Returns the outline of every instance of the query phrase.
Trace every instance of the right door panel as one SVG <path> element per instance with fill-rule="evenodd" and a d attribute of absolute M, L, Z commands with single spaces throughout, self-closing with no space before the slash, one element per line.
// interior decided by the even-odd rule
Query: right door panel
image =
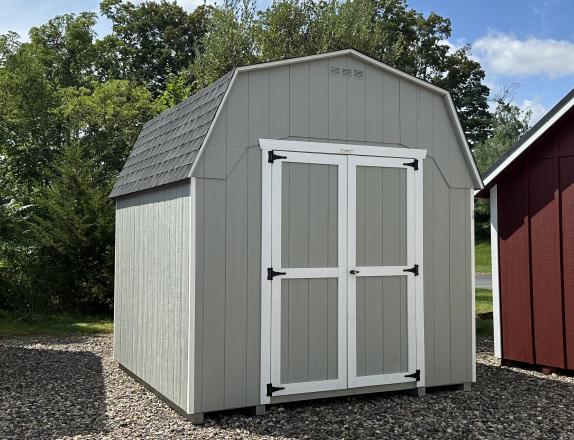
<path fill-rule="evenodd" d="M 349 336 L 349 387 L 355 387 L 414 381 L 409 375 L 415 373 L 416 353 L 414 286 L 414 273 L 409 271 L 415 267 L 414 256 L 414 169 L 406 164 L 404 159 L 363 157 L 349 157 L 349 201 L 348 218 L 349 262 L 350 274 L 348 278 Z"/>

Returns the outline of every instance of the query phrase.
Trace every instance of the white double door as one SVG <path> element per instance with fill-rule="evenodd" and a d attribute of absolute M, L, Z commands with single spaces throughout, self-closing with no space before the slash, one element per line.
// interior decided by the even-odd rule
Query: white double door
<path fill-rule="evenodd" d="M 319 154 L 274 150 L 273 155 L 282 156 L 271 162 L 271 267 L 267 269 L 271 295 L 270 380 L 267 393 L 276 396 L 385 384 L 416 381 L 417 361 L 416 357 L 415 280 L 419 262 L 415 261 L 415 199 L 415 169 L 411 160 L 403 158 Z"/>

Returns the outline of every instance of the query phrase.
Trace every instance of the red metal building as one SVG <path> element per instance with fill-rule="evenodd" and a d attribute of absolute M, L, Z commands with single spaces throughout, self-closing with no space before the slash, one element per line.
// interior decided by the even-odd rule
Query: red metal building
<path fill-rule="evenodd" d="M 485 187 L 477 196 L 490 198 L 495 346 L 495 355 L 503 360 L 522 362 L 547 367 L 574 370 L 574 89 L 484 174 Z"/>

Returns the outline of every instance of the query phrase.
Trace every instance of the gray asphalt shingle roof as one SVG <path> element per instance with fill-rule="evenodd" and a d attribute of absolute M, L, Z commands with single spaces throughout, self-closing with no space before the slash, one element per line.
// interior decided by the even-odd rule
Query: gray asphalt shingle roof
<path fill-rule="evenodd" d="M 112 198 L 174 182 L 187 178 L 201 146 L 206 136 L 231 80 L 233 72 L 229 72 L 209 86 L 199 91 L 172 108 L 162 113 L 144 125 L 110 195 Z"/>

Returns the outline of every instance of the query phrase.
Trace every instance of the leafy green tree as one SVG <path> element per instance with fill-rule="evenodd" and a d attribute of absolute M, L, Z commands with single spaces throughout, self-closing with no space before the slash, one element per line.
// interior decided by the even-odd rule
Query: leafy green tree
<path fill-rule="evenodd" d="M 480 171 L 484 172 L 500 157 L 528 130 L 532 112 L 529 110 L 524 111 L 512 103 L 514 85 L 510 87 L 506 89 L 494 99 L 496 106 L 492 118 L 493 123 L 492 130 L 492 136 L 477 145 L 474 151 L 475 158 Z"/>
<path fill-rule="evenodd" d="M 46 78 L 57 86 L 67 87 L 83 85 L 93 77 L 93 67 L 96 55 L 96 51 L 93 43 L 96 36 L 93 28 L 96 23 L 96 14 L 91 12 L 84 12 L 77 15 L 73 14 L 67 14 L 53 18 L 43 25 L 31 28 L 30 33 L 30 45 L 36 49 L 36 54 L 44 66 Z"/>
<path fill-rule="evenodd" d="M 176 75 L 194 61 L 196 48 L 207 29 L 207 20 L 212 8 L 208 6 L 199 6 L 191 15 L 174 2 L 163 0 L 158 2 L 148 1 L 139 4 L 118 0 L 103 0 L 100 5 L 101 13 L 112 21 L 112 34 L 103 38 L 98 44 L 102 54 L 99 61 L 105 79 L 111 73 L 112 77 L 129 80 L 146 86 L 157 97 L 164 89 L 170 75 Z"/>
<path fill-rule="evenodd" d="M 191 72 L 195 79 L 194 90 L 201 89 L 225 74 L 233 68 L 254 63 L 258 60 L 255 52 L 254 31 L 254 5 L 246 0 L 240 4 L 234 3 L 222 8 L 217 8 L 212 11 L 210 20 L 208 22 L 207 31 L 201 41 L 202 51 L 198 53 L 191 68 Z"/>
<path fill-rule="evenodd" d="M 492 135 L 484 141 L 478 144 L 474 150 L 474 154 L 479 170 L 483 173 L 500 157 L 528 130 L 530 121 L 532 114 L 530 110 L 523 111 L 514 104 L 512 102 L 514 91 L 517 85 L 506 86 L 502 92 L 497 95 L 494 99 L 496 106 L 492 118 L 493 122 Z M 486 240 L 490 234 L 489 206 L 487 201 L 478 199 L 475 203 L 475 230 L 477 241 Z"/>
<path fill-rule="evenodd" d="M 98 176 L 93 172 L 99 167 L 78 144 L 70 144 L 63 150 L 56 163 L 56 174 L 51 183 L 38 191 L 34 198 L 35 212 L 30 223 L 29 240 L 32 244 L 29 249 L 33 279 L 30 284 L 32 292 L 36 292 L 49 299 L 53 306 L 62 309 L 100 311 L 111 308 L 113 287 L 114 204 L 108 198 L 112 183 L 100 184 Z M 46 301 L 39 299 L 35 304 L 41 304 Z"/>
<path fill-rule="evenodd" d="M 92 83 L 89 88 L 64 88 L 59 91 L 61 105 L 57 110 L 61 116 L 65 129 L 65 142 L 79 145 L 84 153 L 93 159 L 96 175 L 101 182 L 107 184 L 114 181 L 124 164 L 143 125 L 163 109 L 161 105 L 153 101 L 150 92 L 142 86 L 135 86 L 124 80 L 110 80 L 105 83 Z"/>
<path fill-rule="evenodd" d="M 62 144 L 61 127 L 59 117 L 54 111 L 58 106 L 57 86 L 49 80 L 41 56 L 41 48 L 31 43 L 19 45 L 16 50 L 6 54 L 0 73 L 0 177 L 4 185 L 10 185 L 15 192 L 21 193 L 31 189 L 37 184 L 46 180 L 50 172 L 50 164 Z"/>

